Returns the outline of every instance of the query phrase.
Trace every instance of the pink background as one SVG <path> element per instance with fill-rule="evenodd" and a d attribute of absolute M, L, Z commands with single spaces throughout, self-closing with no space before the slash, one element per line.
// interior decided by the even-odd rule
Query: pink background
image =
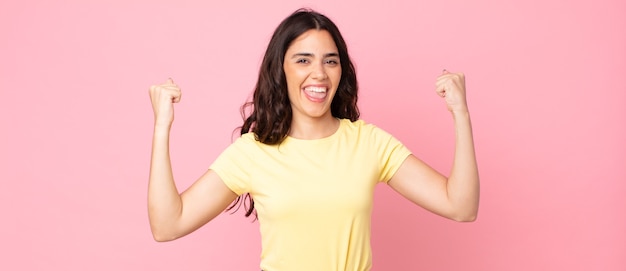
<path fill-rule="evenodd" d="M 172 142 L 173 164 L 178 185 L 182 190 L 191 184 L 232 140 L 232 132 L 241 122 L 237 108 L 249 97 L 266 44 L 277 23 L 297 8 L 307 6 L 325 13 L 338 24 L 348 42 L 360 78 L 362 118 L 392 132 L 424 160 L 445 173 L 451 166 L 454 133 L 451 118 L 441 99 L 434 94 L 434 80 L 443 68 L 467 73 L 468 99 L 473 119 L 482 186 L 481 210 L 477 222 L 469 224 L 454 223 L 421 210 L 382 185 L 377 188 L 373 221 L 374 270 L 626 270 L 626 86 L 626 1 L 460 1 L 271 1 L 178 1 L 166 2 L 144 1 L 31 1 L 0 3 L 0 130 L 0 211 L 1 217 L 0 270 L 257 270 L 260 247 L 258 224 L 243 218 L 243 214 L 224 214 L 191 235 L 170 243 L 153 242 L 147 221 L 146 194 L 152 127 L 152 114 L 147 89 L 171 76 L 184 90 L 182 103 L 177 106 Z"/>

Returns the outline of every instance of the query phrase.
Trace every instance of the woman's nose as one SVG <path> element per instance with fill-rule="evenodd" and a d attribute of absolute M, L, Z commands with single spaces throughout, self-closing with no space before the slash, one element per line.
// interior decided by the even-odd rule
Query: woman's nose
<path fill-rule="evenodd" d="M 314 69 L 312 72 L 312 78 L 318 80 L 324 80 L 328 77 L 327 76 L 326 72 L 323 66 L 324 65 L 320 63 L 319 65 L 315 65 Z"/>

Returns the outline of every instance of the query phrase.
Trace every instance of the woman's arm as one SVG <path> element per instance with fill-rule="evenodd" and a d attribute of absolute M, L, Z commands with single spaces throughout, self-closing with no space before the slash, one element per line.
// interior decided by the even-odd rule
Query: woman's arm
<path fill-rule="evenodd" d="M 171 127 L 174 117 L 173 103 L 179 102 L 181 97 L 180 88 L 169 79 L 165 84 L 150 87 L 150 93 L 155 119 L 148 191 L 148 211 L 150 224 L 153 236 L 156 241 L 167 241 L 176 239 L 192 232 L 212 219 L 220 213 L 236 198 L 236 194 L 226 186 L 215 172 L 209 170 L 202 176 L 188 189 L 180 195 L 175 184 L 171 166 L 169 151 L 169 138 Z"/>
<path fill-rule="evenodd" d="M 458 221 L 472 221 L 476 219 L 479 203 L 479 180 L 477 164 L 475 156 L 471 122 L 465 96 L 465 84 L 464 75 L 460 73 L 449 73 L 446 71 L 437 79 L 436 92 L 446 100 L 446 104 L 454 119 L 455 131 L 455 152 L 453 164 L 450 176 L 446 177 L 412 155 L 407 158 L 390 181 L 389 185 L 395 190 L 411 201 L 439 215 Z"/>

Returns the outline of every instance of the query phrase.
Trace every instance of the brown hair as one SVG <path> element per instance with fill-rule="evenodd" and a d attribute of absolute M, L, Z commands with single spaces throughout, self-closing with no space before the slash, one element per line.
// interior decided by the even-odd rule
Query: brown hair
<path fill-rule="evenodd" d="M 331 114 L 335 117 L 356 121 L 360 114 L 357 106 L 358 88 L 355 69 L 349 57 L 346 43 L 336 25 L 324 15 L 309 9 L 299 9 L 282 21 L 275 31 L 269 43 L 260 68 L 258 80 L 255 88 L 252 101 L 246 103 L 242 106 L 241 111 L 244 122 L 240 128 L 241 135 L 249 132 L 253 132 L 257 140 L 265 144 L 272 145 L 280 144 L 288 134 L 291 126 L 292 116 L 292 110 L 288 96 L 287 84 L 283 66 L 285 54 L 292 42 L 303 33 L 312 29 L 329 31 L 338 49 L 342 72 L 339 86 L 331 104 Z M 227 210 L 231 210 L 236 207 L 235 212 L 243 201 L 246 212 L 245 217 L 250 216 L 254 210 L 254 202 L 249 193 L 238 197 Z M 251 109 L 250 115 L 245 113 Z"/>

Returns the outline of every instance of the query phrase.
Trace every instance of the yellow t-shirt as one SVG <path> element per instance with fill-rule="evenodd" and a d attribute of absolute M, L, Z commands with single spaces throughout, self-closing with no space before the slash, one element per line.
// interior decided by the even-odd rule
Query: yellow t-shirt
<path fill-rule="evenodd" d="M 343 118 L 338 129 L 332 136 L 315 140 L 302 140 L 288 137 L 279 145 L 267 145 L 257 141 L 252 133 L 244 134 L 223 152 L 210 167 L 217 173 L 228 187 L 238 195 L 250 193 L 254 200 L 259 219 L 262 244 L 260 269 L 267 271 L 362 271 L 371 269 L 370 225 L 374 186 L 381 181 L 388 181 L 411 152 L 392 136 L 376 126 L 360 121 L 352 122 Z"/>

